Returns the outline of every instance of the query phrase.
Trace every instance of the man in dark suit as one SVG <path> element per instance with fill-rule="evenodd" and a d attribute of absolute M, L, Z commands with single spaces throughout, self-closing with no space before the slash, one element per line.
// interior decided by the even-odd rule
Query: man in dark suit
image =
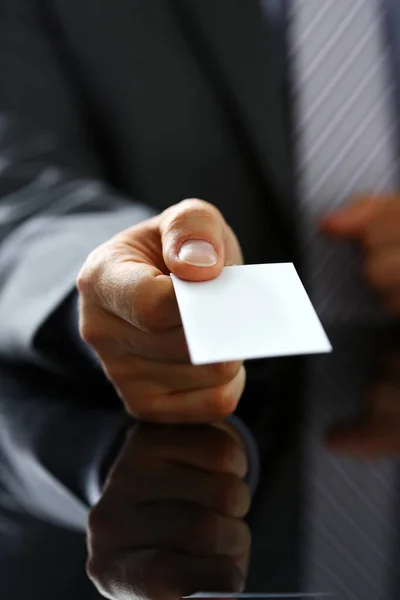
<path fill-rule="evenodd" d="M 0 353 L 4 362 L 29 363 L 68 381 L 80 391 L 89 382 L 119 402 L 106 383 L 105 372 L 129 414 L 137 418 L 170 423 L 204 423 L 226 417 L 236 410 L 245 386 L 245 371 L 242 363 L 204 367 L 190 366 L 169 272 L 193 281 L 215 278 L 225 265 L 241 263 L 243 254 L 247 263 L 294 261 L 301 271 L 296 214 L 297 192 L 293 166 L 290 79 L 284 64 L 283 19 L 270 2 L 175 0 L 99 2 L 38 2 L 0 0 Z M 400 307 L 398 197 L 367 197 L 325 221 L 325 230 L 340 239 L 354 239 L 366 245 L 365 263 L 371 284 L 396 313 Z M 298 361 L 289 359 L 249 367 L 246 401 L 237 411 L 257 431 L 258 397 L 268 391 L 277 406 L 288 405 L 297 392 Z M 112 423 L 100 418 L 87 434 L 88 442 L 72 463 L 83 465 L 89 506 L 99 498 L 99 483 L 92 483 L 126 423 L 122 410 Z M 400 17 L 397 4 L 386 0 L 392 63 L 398 70 Z M 68 467 L 62 463 L 55 471 L 68 490 Z M 37 512 L 50 510 L 42 496 L 36 498 Z M 40 485 L 31 471 L 31 492 Z M 98 408 L 95 396 L 90 396 L 93 408 Z M 194 197 L 204 200 L 179 200 Z"/>

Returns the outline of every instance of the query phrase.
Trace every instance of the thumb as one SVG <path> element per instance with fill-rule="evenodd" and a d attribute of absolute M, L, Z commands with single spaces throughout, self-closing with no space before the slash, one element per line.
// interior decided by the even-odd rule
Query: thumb
<path fill-rule="evenodd" d="M 367 197 L 361 197 L 350 204 L 332 213 L 324 218 L 321 224 L 322 230 L 326 233 L 343 237 L 358 237 L 362 236 L 371 223 L 381 211 L 384 203 L 381 198 Z"/>
<path fill-rule="evenodd" d="M 170 272 L 182 279 L 190 281 L 204 281 L 213 279 L 220 274 L 225 264 L 226 252 L 225 242 L 227 225 L 218 209 L 212 205 L 201 200 L 186 200 L 166 210 L 161 219 L 160 228 L 163 256 L 166 265 Z"/>

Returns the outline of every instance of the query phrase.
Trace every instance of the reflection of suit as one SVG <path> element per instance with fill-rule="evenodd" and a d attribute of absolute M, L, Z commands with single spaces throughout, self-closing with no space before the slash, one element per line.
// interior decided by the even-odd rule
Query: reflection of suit
<path fill-rule="evenodd" d="M 115 436 L 116 427 L 127 421 L 121 408 L 109 408 L 115 402 L 103 390 L 83 388 L 78 396 L 76 388 L 54 378 L 43 379 L 43 374 L 30 368 L 12 368 L 2 365 L 0 369 L 0 571 L 0 597 L 12 600 L 26 597 L 27 590 L 34 590 L 34 597 L 87 599 L 99 597 L 84 574 L 85 540 L 83 535 L 91 491 L 87 475 L 96 454 L 103 452 L 108 430 Z"/>
<path fill-rule="evenodd" d="M 56 597 L 65 600 L 72 598 L 79 600 L 99 600 L 100 596 L 84 573 L 85 553 L 85 540 L 82 534 L 66 529 L 53 526 L 24 514 L 14 507 L 10 510 L 3 506 L 4 502 L 3 496 L 0 502 L 1 517 L 0 536 L 0 592 L 3 599 L 18 600 L 28 597 L 49 599 Z"/>
<path fill-rule="evenodd" d="M 26 589 L 35 589 L 43 600 L 54 598 L 55 589 L 60 600 L 72 597 L 83 600 L 98 597 L 84 575 L 85 548 L 85 521 L 93 493 L 90 478 L 112 435 L 127 422 L 124 412 L 116 403 L 113 392 L 91 385 L 78 387 L 52 377 L 44 381 L 42 372 L 29 368 L 13 368 L 2 365 L 0 369 L 0 573 L 0 597 L 15 600 L 26 598 Z M 264 426 L 257 430 L 253 420 L 247 421 L 263 451 L 263 478 L 259 485 L 250 519 L 253 530 L 253 547 L 256 554 L 250 573 L 250 589 L 263 589 L 267 580 L 270 589 L 296 589 L 298 561 L 297 516 L 297 495 L 289 492 L 298 487 L 295 431 L 296 425 L 291 411 L 295 409 L 295 396 L 288 394 L 285 408 L 270 388 L 257 382 L 260 398 L 249 396 L 244 399 L 243 406 L 259 404 L 260 412 L 254 414 L 260 426 L 262 414 Z"/>

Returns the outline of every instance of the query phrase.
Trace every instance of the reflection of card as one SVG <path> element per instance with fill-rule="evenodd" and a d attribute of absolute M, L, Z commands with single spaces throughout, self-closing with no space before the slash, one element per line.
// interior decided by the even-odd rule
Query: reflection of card
<path fill-rule="evenodd" d="M 183 281 L 171 275 L 176 293 L 192 363 L 196 365 L 246 359 L 329 352 L 332 348 L 315 311 L 292 263 L 225 267 L 219 278 L 206 282 L 196 283 Z"/>

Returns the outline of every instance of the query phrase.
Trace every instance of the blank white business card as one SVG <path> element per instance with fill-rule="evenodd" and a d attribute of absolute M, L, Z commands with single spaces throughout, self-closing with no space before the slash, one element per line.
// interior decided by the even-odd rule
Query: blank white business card
<path fill-rule="evenodd" d="M 186 282 L 171 274 L 175 290 L 192 363 L 196 365 L 250 359 L 331 352 L 332 347 L 299 277 L 292 263 L 282 263 L 225 267 L 218 278 L 205 282 Z"/>

